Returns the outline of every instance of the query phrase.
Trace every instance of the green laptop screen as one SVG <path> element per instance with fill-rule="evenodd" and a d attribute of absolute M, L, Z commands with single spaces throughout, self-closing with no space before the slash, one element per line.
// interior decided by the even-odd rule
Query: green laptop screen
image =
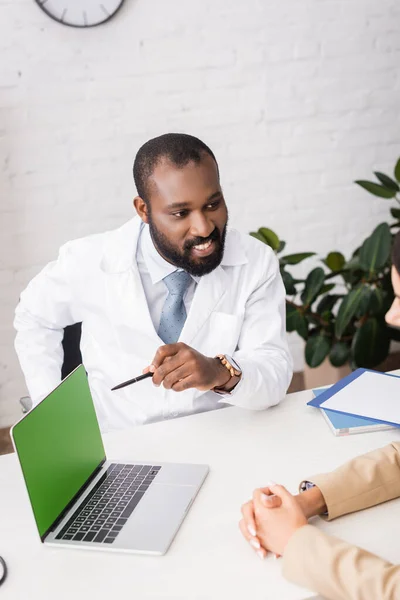
<path fill-rule="evenodd" d="M 35 407 L 18 423 L 11 429 L 40 536 L 44 535 L 91 475 L 105 458 L 105 451 L 84 367 L 81 365 L 39 404 Z"/>

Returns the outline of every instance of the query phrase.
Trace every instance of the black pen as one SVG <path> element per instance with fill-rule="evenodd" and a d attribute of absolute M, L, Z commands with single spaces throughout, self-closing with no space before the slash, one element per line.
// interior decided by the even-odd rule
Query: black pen
<path fill-rule="evenodd" d="M 153 376 L 153 372 L 148 372 L 148 373 L 138 376 L 130 380 L 123 382 L 120 384 L 112 388 L 111 391 L 117 390 L 142 380 Z"/>

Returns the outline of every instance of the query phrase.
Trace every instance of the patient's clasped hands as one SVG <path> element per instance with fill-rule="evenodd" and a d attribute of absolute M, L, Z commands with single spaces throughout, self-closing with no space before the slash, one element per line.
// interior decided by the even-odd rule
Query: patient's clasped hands
<path fill-rule="evenodd" d="M 256 489 L 253 494 L 253 498 L 242 506 L 242 519 L 239 524 L 240 530 L 245 538 L 255 550 L 260 558 L 266 558 L 267 552 L 271 552 L 278 556 L 283 555 L 287 544 L 294 533 L 300 528 L 307 524 L 308 518 L 323 513 L 326 509 L 323 497 L 319 489 L 315 487 L 299 495 L 294 496 L 283 486 L 270 482 L 267 487 Z"/>

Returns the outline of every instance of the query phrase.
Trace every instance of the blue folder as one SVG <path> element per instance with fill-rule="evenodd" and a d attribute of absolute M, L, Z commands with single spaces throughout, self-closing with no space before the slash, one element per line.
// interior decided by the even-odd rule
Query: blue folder
<path fill-rule="evenodd" d="M 363 433 L 369 431 L 378 431 L 383 430 L 389 427 L 381 422 L 373 421 L 360 417 L 355 417 L 348 414 L 335 412 L 328 409 L 320 408 L 329 422 L 331 428 L 335 435 L 346 435 L 356 433 Z M 313 390 L 314 395 L 317 396 L 321 395 L 327 388 L 318 388 Z"/>
<path fill-rule="evenodd" d="M 378 372 L 370 369 L 359 368 L 336 383 L 324 391 L 307 403 L 309 405 L 314 407 L 323 409 L 324 402 L 328 400 L 342 389 L 351 383 L 366 372 L 371 372 L 386 377 L 386 376 L 398 378 L 400 377 L 392 374 Z M 393 426 L 399 427 L 399 424 L 397 423 L 374 419 L 369 417 L 362 416 L 351 413 L 345 413 L 342 411 L 337 411 L 329 408 L 330 413 L 334 413 L 338 415 L 346 415 L 354 418 L 361 419 L 366 422 L 377 423 L 382 423 Z"/>

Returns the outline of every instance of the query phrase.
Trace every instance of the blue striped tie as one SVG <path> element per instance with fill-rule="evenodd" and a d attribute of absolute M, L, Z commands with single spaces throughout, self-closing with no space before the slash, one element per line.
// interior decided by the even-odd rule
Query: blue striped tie
<path fill-rule="evenodd" d="M 183 298 L 192 279 L 190 275 L 184 271 L 175 271 L 163 279 L 169 293 L 166 299 L 162 310 L 158 334 L 165 344 L 175 343 L 178 340 L 186 319 L 186 310 L 184 305 Z"/>

